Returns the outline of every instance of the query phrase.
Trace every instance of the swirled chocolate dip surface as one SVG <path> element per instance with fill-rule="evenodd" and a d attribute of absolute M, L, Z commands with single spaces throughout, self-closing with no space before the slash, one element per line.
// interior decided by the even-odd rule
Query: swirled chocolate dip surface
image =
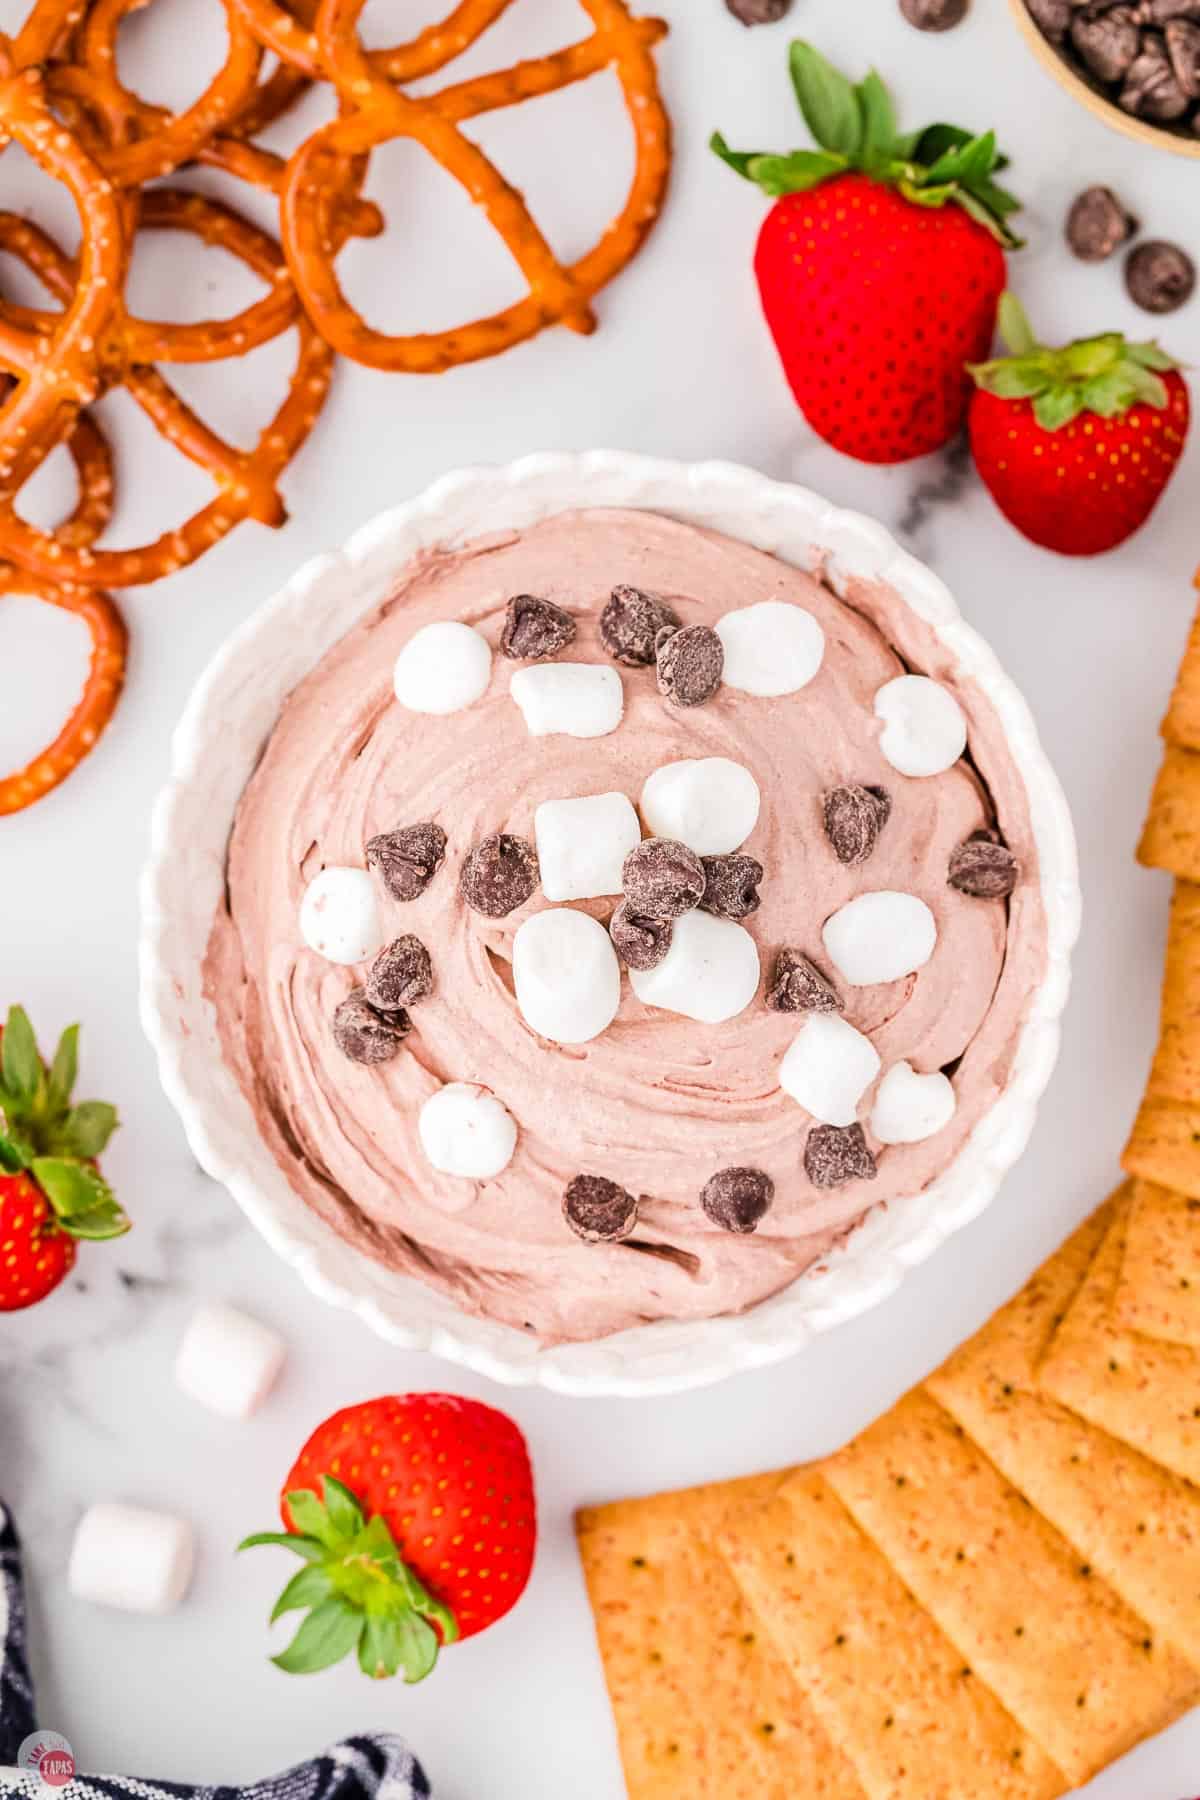
<path fill-rule="evenodd" d="M 946 1167 L 1005 1086 L 1029 999 L 1045 967 L 1045 929 L 1026 796 L 992 706 L 890 589 L 859 584 L 842 601 L 821 581 L 741 543 L 648 513 L 580 510 L 413 564 L 389 599 L 328 652 L 290 697 L 240 804 L 228 858 L 228 901 L 214 921 L 205 974 L 226 1058 L 295 1193 L 366 1255 L 446 1291 L 464 1308 L 553 1340 L 592 1338 L 646 1321 L 702 1317 L 744 1309 L 788 1284 L 876 1205 L 922 1189 Z M 639 1001 L 624 970 L 615 1019 L 587 1043 L 555 1044 L 531 1030 L 515 1001 L 511 945 L 521 922 L 550 905 L 540 887 L 505 917 L 489 918 L 464 903 L 458 877 L 470 850 L 497 832 L 533 843 L 535 809 L 544 801 L 620 792 L 636 806 L 648 775 L 673 760 L 725 757 L 751 771 L 761 791 L 760 816 L 740 852 L 761 864 L 760 904 L 738 920 L 758 946 L 763 980 L 738 1016 L 712 1025 Z M 445 857 L 411 899 L 395 899 L 374 870 L 386 940 L 414 933 L 432 957 L 433 983 L 387 1061 L 357 1063 L 339 1048 L 330 1021 L 370 968 L 335 965 L 306 946 L 297 921 L 307 885 L 325 866 L 367 867 L 367 841 L 420 822 L 445 831 Z M 781 950 L 810 960 L 835 989 L 842 1019 L 874 1045 L 882 1082 L 897 1063 L 952 1079 L 951 1121 L 918 1142 L 883 1142 L 872 1136 L 873 1083 L 856 1110 L 877 1175 L 859 1179 L 864 1151 L 841 1157 L 805 1153 L 819 1121 L 780 1086 L 780 1063 L 811 1013 L 766 1004 Z M 706 703 L 679 708 L 660 689 L 654 668 L 618 663 L 600 638 L 599 614 L 620 586 L 660 595 L 681 626 L 713 625 L 731 611 L 774 600 L 805 608 L 826 635 L 820 671 L 800 691 L 766 699 L 723 683 Z M 532 735 L 508 687 L 523 664 L 499 652 L 509 599 L 532 594 L 571 614 L 577 629 L 561 660 L 620 670 L 625 711 L 618 728 L 595 738 Z M 937 943 L 925 966 L 899 979 L 852 987 L 831 965 L 821 937 L 827 919 L 858 896 L 886 890 L 918 897 L 936 921 Z M 483 697 L 444 718 L 408 712 L 393 696 L 393 662 L 420 626 L 452 619 L 478 628 L 496 653 Z M 873 696 L 908 671 L 935 677 L 955 697 L 968 723 L 968 754 L 939 775 L 907 777 L 883 754 Z M 500 1174 L 479 1180 L 438 1172 L 424 1151 L 417 1121 L 424 1102 L 449 1083 L 478 1084 L 500 1100 L 516 1126 L 516 1148 Z M 592 1242 L 564 1222 L 564 1193 L 581 1174 L 603 1177 L 637 1200 L 636 1225 L 620 1238 Z M 981 830 L 1003 839 L 1020 871 L 1011 895 L 966 893 L 947 879 L 954 853 Z M 721 1170 L 749 1171 L 770 1205 L 750 1230 L 723 1228 L 700 1197 Z M 825 797 L 842 786 L 882 791 L 887 807 L 839 799 L 829 810 L 854 825 L 851 844 L 828 836 Z M 608 926 L 620 893 L 571 903 Z M 775 993 L 812 1000 L 813 982 L 788 985 L 786 960 Z"/>

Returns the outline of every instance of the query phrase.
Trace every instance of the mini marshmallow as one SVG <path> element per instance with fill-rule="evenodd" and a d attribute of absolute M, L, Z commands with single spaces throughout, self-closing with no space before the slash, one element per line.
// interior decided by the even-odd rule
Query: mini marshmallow
<path fill-rule="evenodd" d="M 929 777 L 946 771 L 962 756 L 967 744 L 967 722 L 960 706 L 946 687 L 928 677 L 906 674 L 883 685 L 875 694 L 874 711 L 884 726 L 878 743 L 887 761 L 901 773 L 913 777 Z"/>
<path fill-rule="evenodd" d="M 175 1609 L 190 1585 L 194 1561 L 194 1543 L 191 1525 L 182 1518 L 123 1503 L 100 1503 L 87 1510 L 77 1527 L 68 1565 L 68 1587 L 77 1598 L 130 1612 L 162 1615 Z"/>
<path fill-rule="evenodd" d="M 812 1014 L 782 1059 L 779 1072 L 780 1086 L 814 1118 L 825 1124 L 846 1128 L 856 1122 L 859 1102 L 879 1071 L 881 1060 L 871 1041 L 836 1013 Z"/>
<path fill-rule="evenodd" d="M 424 1154 L 435 1169 L 448 1174 L 476 1180 L 487 1180 L 497 1175 L 510 1163 L 517 1141 L 517 1126 L 504 1105 L 483 1086 L 455 1081 L 442 1087 L 423 1104 L 418 1117 L 418 1130 Z"/>
<path fill-rule="evenodd" d="M 622 681 L 616 669 L 606 665 L 551 662 L 526 666 L 513 672 L 509 692 L 521 711 L 530 735 L 566 734 L 578 738 L 595 738 L 614 732 L 622 720 L 624 704 Z"/>
<path fill-rule="evenodd" d="M 445 621 L 428 624 L 413 634 L 399 654 L 394 665 L 393 682 L 396 699 L 408 710 L 429 715 L 446 715 L 465 709 L 481 697 L 491 682 L 492 653 L 487 640 L 474 628 L 461 622 Z"/>
<path fill-rule="evenodd" d="M 661 766 L 647 778 L 641 793 L 641 811 L 653 835 L 683 842 L 699 855 L 721 855 L 737 850 L 753 831 L 759 814 L 760 792 L 754 777 L 744 766 L 723 757 L 681 760 Z"/>
<path fill-rule="evenodd" d="M 384 934 L 379 914 L 376 890 L 371 875 L 364 869 L 329 865 L 309 882 L 301 903 L 299 919 L 301 934 L 309 948 L 336 964 L 352 965 L 374 957 L 383 946 Z"/>
<path fill-rule="evenodd" d="M 543 893 L 548 900 L 557 902 L 612 895 L 622 892 L 622 869 L 626 857 L 641 840 L 641 828 L 634 808 L 624 793 L 609 793 L 542 802 L 535 810 L 535 836 Z"/>
<path fill-rule="evenodd" d="M 826 952 L 845 980 L 856 987 L 895 981 L 923 967 L 931 958 L 938 936 L 932 911 L 919 897 L 897 891 L 881 890 L 860 895 L 832 915 L 824 925 L 822 934 Z"/>
<path fill-rule="evenodd" d="M 183 1392 L 209 1410 L 229 1419 L 246 1420 L 259 1408 L 276 1381 L 287 1354 L 284 1339 L 256 1319 L 223 1303 L 209 1303 L 198 1308 L 192 1317 L 180 1345 L 175 1364 L 175 1382 Z"/>
<path fill-rule="evenodd" d="M 878 1087 L 870 1121 L 871 1132 L 880 1144 L 908 1144 L 920 1142 L 942 1130 L 953 1118 L 956 1108 L 956 1097 L 951 1081 L 940 1071 L 924 1074 L 917 1073 L 907 1061 L 901 1061 L 889 1069 Z"/>
<path fill-rule="evenodd" d="M 769 600 L 724 614 L 715 628 L 724 648 L 724 684 L 755 696 L 774 697 L 799 691 L 813 679 L 822 665 L 826 634 L 814 616 L 799 605 Z"/>
<path fill-rule="evenodd" d="M 730 920 L 697 910 L 673 921 L 670 949 L 661 963 L 649 970 L 630 970 L 630 982 L 638 998 L 645 1003 L 712 1025 L 733 1018 L 751 1003 L 758 987 L 760 973 L 758 952 L 753 938 L 742 926 Z"/>
<path fill-rule="evenodd" d="M 607 1028 L 618 1011 L 621 983 L 619 962 L 606 929 L 590 915 L 568 908 L 556 908 L 535 913 L 522 922 L 513 938 L 512 967 L 517 1004 L 530 1029 L 552 1041 L 571 1044 L 589 1041 Z"/>

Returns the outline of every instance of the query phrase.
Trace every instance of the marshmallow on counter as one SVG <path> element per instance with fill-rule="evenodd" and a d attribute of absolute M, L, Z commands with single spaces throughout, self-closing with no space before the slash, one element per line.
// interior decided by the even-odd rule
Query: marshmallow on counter
<path fill-rule="evenodd" d="M 214 1413 L 230 1419 L 246 1420 L 260 1407 L 276 1381 L 287 1355 L 284 1339 L 255 1318 L 218 1301 L 200 1306 L 192 1317 L 180 1345 L 175 1364 L 175 1382 L 183 1392 Z"/>
<path fill-rule="evenodd" d="M 513 673 L 509 693 L 522 712 L 530 736 L 564 734 L 583 739 L 605 736 L 616 730 L 623 716 L 624 700 L 621 677 L 613 666 L 560 662 L 527 665 Z"/>
<path fill-rule="evenodd" d="M 761 977 L 756 942 L 740 924 L 696 909 L 672 922 L 670 947 L 664 959 L 651 969 L 629 971 L 634 994 L 646 1004 L 671 1011 L 704 1023 L 715 1024 L 733 1018 L 751 1004 Z"/>
<path fill-rule="evenodd" d="M 491 679 L 492 653 L 487 640 L 475 628 L 460 622 L 446 621 L 428 624 L 415 632 L 398 655 L 394 667 L 393 682 L 396 699 L 408 710 L 429 715 L 447 715 L 467 708 L 484 694 Z"/>
<path fill-rule="evenodd" d="M 907 1061 L 901 1061 L 890 1068 L 878 1086 L 870 1121 L 871 1132 L 880 1144 L 908 1144 L 920 1142 L 942 1130 L 953 1118 L 956 1108 L 956 1097 L 951 1081 L 940 1071 L 924 1074 L 917 1073 Z"/>
<path fill-rule="evenodd" d="M 880 1070 L 881 1060 L 872 1042 L 837 1013 L 812 1014 L 783 1057 L 779 1072 L 780 1086 L 813 1117 L 824 1124 L 845 1128 L 856 1123 L 858 1103 Z"/>
<path fill-rule="evenodd" d="M 604 1031 L 616 1015 L 620 1001 L 620 966 L 610 938 L 603 926 L 589 915 L 571 908 L 554 908 L 533 914 L 520 923 L 512 942 L 512 967 L 516 1000 L 521 1014 L 534 1032 L 551 1041 L 568 1044 L 585 1043 Z"/>
<path fill-rule="evenodd" d="M 299 918 L 301 932 L 307 946 L 333 963 L 352 966 L 375 956 L 383 946 L 384 938 L 374 881 L 366 869 L 332 865 L 322 870 L 309 882 L 302 899 Z"/>
<path fill-rule="evenodd" d="M 923 675 L 903 675 L 885 684 L 875 693 L 874 712 L 884 725 L 879 741 L 884 758 L 902 774 L 913 777 L 929 777 L 946 771 L 962 756 L 967 744 L 967 723 L 959 703 L 945 686 Z"/>
<path fill-rule="evenodd" d="M 442 1087 L 422 1105 L 418 1119 L 418 1131 L 424 1153 L 433 1167 L 446 1174 L 477 1180 L 487 1180 L 499 1174 L 511 1160 L 517 1141 L 517 1126 L 504 1105 L 484 1087 L 466 1082 L 452 1082 Z"/>
<path fill-rule="evenodd" d="M 918 897 L 897 891 L 883 890 L 861 894 L 833 914 L 824 924 L 822 935 L 826 952 L 845 980 L 856 987 L 896 981 L 922 968 L 932 956 L 937 940 L 936 924 L 930 908 Z"/>
<path fill-rule="evenodd" d="M 752 833 L 758 818 L 760 803 L 759 787 L 749 770 L 728 758 L 716 757 L 670 762 L 651 772 L 641 792 L 641 812 L 653 835 L 682 842 L 699 855 L 720 855 L 736 851 Z"/>
<path fill-rule="evenodd" d="M 176 1608 L 190 1585 L 194 1561 L 194 1542 L 191 1524 L 179 1517 L 123 1503 L 101 1503 L 90 1507 L 78 1524 L 69 1560 L 68 1587 L 77 1598 L 122 1610 L 147 1614 L 165 1614 Z"/>
<path fill-rule="evenodd" d="M 625 859 L 641 840 L 641 827 L 631 801 L 621 792 L 608 793 L 542 802 L 535 810 L 535 838 L 543 892 L 548 900 L 558 902 L 620 894 L 622 890 L 622 872 Z"/>
<path fill-rule="evenodd" d="M 723 615 L 715 627 L 724 649 L 724 684 L 758 697 L 776 697 L 799 691 L 813 679 L 822 665 L 826 636 L 815 616 L 796 604 L 767 600 Z"/>

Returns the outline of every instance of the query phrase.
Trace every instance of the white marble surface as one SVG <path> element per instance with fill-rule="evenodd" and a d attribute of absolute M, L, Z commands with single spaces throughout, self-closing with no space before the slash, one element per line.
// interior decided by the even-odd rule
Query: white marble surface
<path fill-rule="evenodd" d="M 1200 439 L 1150 531 L 1122 553 L 1075 567 L 1033 550 L 1007 529 L 957 458 L 886 472 L 845 462 L 813 438 L 791 405 L 758 317 L 748 262 L 763 203 L 708 156 L 704 139 L 719 124 L 736 144 L 801 142 L 784 73 L 787 26 L 744 32 L 715 0 L 661 0 L 674 28 L 661 62 L 680 142 L 670 208 L 641 260 L 600 303 L 601 331 L 588 342 L 558 331 L 503 358 L 432 381 L 344 369 L 314 441 L 286 480 L 294 520 L 278 535 L 250 525 L 193 570 L 125 601 L 135 640 L 129 690 L 116 724 L 86 768 L 52 801 L 0 826 L 0 1001 L 22 998 L 46 1035 L 82 1016 L 86 1087 L 118 1100 L 125 1123 L 107 1165 L 138 1225 L 119 1247 L 85 1251 L 73 1284 L 40 1310 L 0 1323 L 0 1489 L 16 1509 L 29 1545 L 43 1721 L 71 1737 L 83 1765 L 227 1782 L 279 1767 L 345 1731 L 384 1726 L 409 1733 L 444 1800 L 620 1800 L 619 1765 L 570 1531 L 577 1503 L 742 1472 L 824 1452 L 880 1410 L 986 1316 L 1109 1187 L 1153 1039 L 1167 883 L 1135 869 L 1131 856 L 1157 754 L 1155 730 L 1191 611 Z M 135 1007 L 136 877 L 172 726 L 192 681 L 226 633 L 299 562 L 450 466 L 544 448 L 602 445 L 744 460 L 877 514 L 940 571 L 1028 694 L 1077 813 L 1088 912 L 1062 1058 L 1029 1153 L 989 1214 L 918 1271 L 890 1303 L 781 1368 L 674 1401 L 590 1404 L 486 1389 L 425 1358 L 394 1353 L 306 1295 L 193 1163 L 140 1036 Z M 307 1431 L 335 1406 L 385 1390 L 442 1385 L 482 1393 L 508 1407 L 529 1434 L 539 1479 L 544 1535 L 532 1590 L 506 1625 L 453 1653 L 424 1688 L 370 1687 L 350 1668 L 297 1682 L 270 1667 L 265 1619 L 281 1570 L 272 1555 L 233 1560 L 240 1534 L 271 1522 L 273 1493 Z M 1047 333 L 1148 325 L 1124 299 L 1117 268 L 1074 265 L 1058 241 L 1065 203 L 1086 179 L 1110 180 L 1156 234 L 1183 235 L 1200 255 L 1195 166 L 1134 146 L 1086 116 L 1035 67 L 1000 0 L 976 0 L 969 24 L 939 40 L 913 34 L 889 0 L 797 0 L 791 23 L 852 67 L 873 59 L 891 76 L 908 124 L 943 116 L 998 127 L 1029 209 L 1014 278 Z M 381 322 L 414 326 L 504 303 L 512 278 L 457 196 L 403 148 L 380 157 L 375 190 L 390 203 L 395 235 L 353 255 L 353 287 Z M 197 1522 L 203 1548 L 194 1594 L 175 1618 L 149 1622 L 91 1611 L 65 1593 L 64 1556 L 80 1509 L 103 1496 L 180 1509 Z M 624 134 L 606 81 L 482 128 L 568 249 L 610 213 L 625 172 Z M 170 1358 L 195 1301 L 216 1295 L 246 1306 L 286 1332 L 293 1354 L 278 1394 L 250 1427 L 219 1424 L 175 1396 Z M 83 664 L 69 623 L 19 600 L 0 607 L 0 765 L 11 765 L 48 733 Z M 129 32 L 129 63 L 150 91 L 181 100 L 220 45 L 215 0 L 160 0 Z M 118 542 L 197 502 L 203 484 L 121 413 L 123 496 Z M 1137 1752 L 1087 1790 L 1097 1800 L 1181 1800 L 1200 1785 L 1200 1717 Z M 161 245 L 138 259 L 137 298 L 146 311 L 225 306 L 249 288 L 225 267 Z M 278 345 L 236 371 L 185 371 L 182 385 L 235 430 L 287 355 Z M 569 0 L 519 0 L 472 66 L 565 41 L 579 17 Z M 0 203 L 61 204 L 12 152 L 0 164 Z M 432 0 L 377 1 L 368 18 L 380 37 L 435 16 Z M 1176 353 L 1200 364 L 1200 300 L 1161 327 Z M 0 0 L 0 24 L 16 23 L 22 0 Z"/>

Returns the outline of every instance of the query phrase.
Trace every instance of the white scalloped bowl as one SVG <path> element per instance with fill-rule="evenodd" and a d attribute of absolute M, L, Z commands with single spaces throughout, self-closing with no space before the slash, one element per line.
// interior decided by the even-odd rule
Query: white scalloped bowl
<path fill-rule="evenodd" d="M 172 775 L 154 811 L 151 854 L 142 885 L 141 1012 L 167 1094 L 181 1115 L 192 1150 L 205 1169 L 228 1188 L 257 1229 L 316 1295 L 350 1310 L 392 1344 L 429 1351 L 506 1384 L 543 1386 L 575 1395 L 645 1395 L 682 1391 L 788 1357 L 820 1332 L 866 1311 L 894 1291 L 907 1269 L 926 1260 L 948 1236 L 981 1214 L 1028 1140 L 1037 1104 L 1055 1063 L 1079 913 L 1076 855 L 1070 815 L 1025 703 L 940 581 L 866 517 L 836 509 L 812 493 L 722 462 L 687 465 L 619 453 L 530 456 L 508 466 L 458 471 L 360 529 L 342 551 L 309 562 L 230 639 L 198 682 L 174 738 Z M 887 581 L 932 629 L 995 707 L 1028 793 L 1048 924 L 1049 963 L 1029 1008 L 1008 1086 L 950 1166 L 923 1192 L 875 1208 L 842 1247 L 785 1289 L 742 1314 L 639 1326 L 594 1342 L 542 1346 L 514 1328 L 465 1314 L 447 1296 L 375 1264 L 336 1235 L 297 1196 L 257 1130 L 252 1112 L 220 1053 L 214 1009 L 203 995 L 201 973 L 213 918 L 222 895 L 227 844 L 237 803 L 288 694 L 333 644 L 388 592 L 398 572 L 424 547 L 457 543 L 579 506 L 641 507 L 717 530 L 806 568 L 822 559 L 833 585 L 850 576 Z"/>

